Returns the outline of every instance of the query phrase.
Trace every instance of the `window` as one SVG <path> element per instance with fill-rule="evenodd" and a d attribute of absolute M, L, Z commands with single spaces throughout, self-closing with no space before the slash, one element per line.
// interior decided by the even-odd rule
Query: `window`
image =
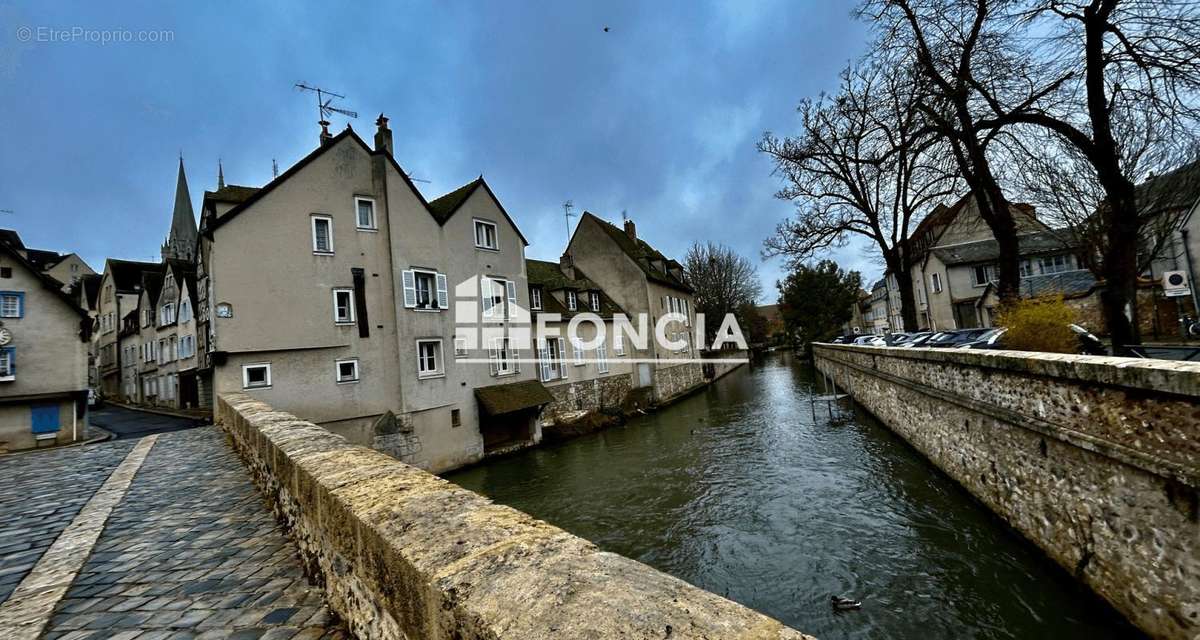
<path fill-rule="evenodd" d="M 359 366 L 358 359 L 336 360 L 336 383 L 351 383 L 359 381 Z"/>
<path fill-rule="evenodd" d="M 0 278 L 12 278 L 12 267 L 0 267 Z"/>
<path fill-rule="evenodd" d="M 994 279 L 994 268 L 990 265 L 981 265 L 974 267 L 973 274 L 974 286 L 979 287 L 984 286 Z"/>
<path fill-rule="evenodd" d="M 451 427 L 457 427 L 461 426 L 461 413 L 460 409 L 451 409 Z"/>
<path fill-rule="evenodd" d="M 242 365 L 243 385 L 243 389 L 264 388 L 270 387 L 272 383 L 271 374 L 271 365 L 268 363 Z"/>
<path fill-rule="evenodd" d="M 585 364 L 584 359 L 584 351 L 578 338 L 574 338 L 572 342 L 574 355 L 574 362 L 575 366 L 581 366 Z"/>
<path fill-rule="evenodd" d="M 5 318 L 19 318 L 23 317 L 23 312 L 24 292 L 19 292 L 6 291 L 0 293 L 0 317 Z"/>
<path fill-rule="evenodd" d="M 191 335 L 181 336 L 179 340 L 179 358 L 189 358 L 195 355 L 195 338 Z"/>
<path fill-rule="evenodd" d="M 575 311 L 577 308 L 577 297 L 576 292 L 567 289 L 566 293 L 566 297 L 567 307 L 569 311 Z"/>
<path fill-rule="evenodd" d="M 355 322 L 354 297 L 354 293 L 353 289 L 343 288 L 333 290 L 334 302 L 334 319 L 336 324 L 350 324 Z"/>
<path fill-rule="evenodd" d="M 591 310 L 594 312 L 600 312 L 600 297 L 599 293 L 595 292 L 591 292 L 590 295 Z"/>
<path fill-rule="evenodd" d="M 501 376 L 520 372 L 518 350 L 511 346 L 510 338 L 504 337 L 498 337 L 493 339 L 489 355 L 491 366 L 492 375 Z"/>
<path fill-rule="evenodd" d="M 331 254 L 334 252 L 333 247 L 333 238 L 332 219 L 327 216 L 312 216 L 311 220 L 313 241 L 313 252 L 320 254 Z"/>
<path fill-rule="evenodd" d="M 1057 255 L 1053 256 L 1046 256 L 1039 259 L 1039 263 L 1042 274 L 1053 274 L 1068 271 L 1073 269 L 1073 261 L 1070 255 Z"/>
<path fill-rule="evenodd" d="M 442 342 L 439 338 L 429 340 L 417 340 L 418 354 L 418 378 L 438 377 L 444 374 L 442 367 Z"/>
<path fill-rule="evenodd" d="M 618 356 L 624 355 L 624 335 L 615 325 L 613 330 L 614 354 Z"/>
<path fill-rule="evenodd" d="M 480 282 L 483 313 L 484 319 L 503 319 L 507 317 L 512 317 L 516 306 L 516 282 L 487 277 L 483 277 Z M 506 313 L 504 304 L 506 296 L 510 307 Z"/>
<path fill-rule="evenodd" d="M 169 341 L 170 357 L 170 361 L 174 361 L 178 359 L 178 351 L 177 336 L 171 336 Z"/>
<path fill-rule="evenodd" d="M 375 208 L 375 204 L 373 199 L 362 197 L 356 197 L 355 201 L 357 228 L 363 230 L 376 230 Z"/>
<path fill-rule="evenodd" d="M 597 369 L 598 373 L 609 373 L 609 367 L 607 359 L 607 354 L 605 345 L 602 343 L 596 347 Z"/>
<path fill-rule="evenodd" d="M 498 250 L 497 233 L 497 228 L 494 223 L 482 220 L 474 220 L 475 242 L 475 247 L 492 250 Z"/>
<path fill-rule="evenodd" d="M 449 309 L 448 288 L 446 275 L 431 271 L 423 270 L 406 270 L 401 273 L 404 292 L 404 307 L 425 310 Z"/>
<path fill-rule="evenodd" d="M 180 323 L 188 322 L 192 318 L 190 301 L 186 299 L 180 302 L 178 319 Z"/>
<path fill-rule="evenodd" d="M 161 327 L 175 322 L 176 317 L 175 312 L 175 307 L 173 303 L 165 303 L 160 308 L 160 318 L 159 323 Z"/>
<path fill-rule="evenodd" d="M 940 293 L 942 290 L 942 282 L 940 273 L 933 273 L 931 276 L 931 286 L 934 293 Z"/>
<path fill-rule="evenodd" d="M 15 379 L 15 347 L 0 348 L 0 381 L 10 381 Z"/>
<path fill-rule="evenodd" d="M 542 306 L 541 289 L 538 287 L 532 287 L 530 290 L 530 306 L 532 310 L 541 310 Z"/>
<path fill-rule="evenodd" d="M 539 355 L 541 379 L 544 382 L 567 378 L 567 372 L 563 364 L 564 351 L 562 338 L 547 338 L 541 346 Z"/>
<path fill-rule="evenodd" d="M 456 358 L 466 357 L 468 354 L 468 350 L 466 338 L 457 336 L 454 339 L 454 354 Z"/>
<path fill-rule="evenodd" d="M 1033 268 L 1033 264 L 1031 260 L 1019 260 L 1019 275 L 1023 278 L 1036 275 Z"/>

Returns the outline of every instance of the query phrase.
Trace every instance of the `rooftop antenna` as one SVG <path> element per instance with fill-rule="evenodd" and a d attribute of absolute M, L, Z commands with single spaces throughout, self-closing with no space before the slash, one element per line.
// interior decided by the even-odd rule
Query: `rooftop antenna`
<path fill-rule="evenodd" d="M 350 110 L 332 106 L 331 104 L 334 99 L 344 99 L 345 96 L 322 88 L 311 86 L 303 82 L 294 84 L 298 90 L 314 92 L 318 98 L 317 102 L 319 110 L 319 114 L 320 118 L 318 122 L 324 130 L 328 127 L 329 123 L 328 119 L 335 113 L 341 114 L 352 118 L 358 118 L 357 112 Z"/>
<path fill-rule="evenodd" d="M 414 182 L 427 183 L 431 183 L 431 181 L 426 179 L 416 178 L 410 173 L 406 173 L 407 178 Z"/>
<path fill-rule="evenodd" d="M 278 165 L 276 159 L 272 158 L 273 172 L 273 178 L 277 178 L 279 174 Z"/>
<path fill-rule="evenodd" d="M 576 215 L 572 211 L 574 207 L 573 200 L 568 200 L 563 203 L 564 215 L 566 226 L 566 234 L 567 244 L 569 246 L 571 231 L 570 219 Z"/>

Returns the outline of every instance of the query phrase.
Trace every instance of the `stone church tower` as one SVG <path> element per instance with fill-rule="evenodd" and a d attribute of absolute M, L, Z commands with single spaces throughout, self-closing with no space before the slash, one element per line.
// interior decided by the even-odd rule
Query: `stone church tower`
<path fill-rule="evenodd" d="M 181 156 L 179 164 L 175 201 L 170 232 L 161 249 L 161 256 L 164 261 L 171 259 L 183 260 L 190 263 L 194 263 L 197 246 L 198 233 L 184 169 L 183 161 Z"/>

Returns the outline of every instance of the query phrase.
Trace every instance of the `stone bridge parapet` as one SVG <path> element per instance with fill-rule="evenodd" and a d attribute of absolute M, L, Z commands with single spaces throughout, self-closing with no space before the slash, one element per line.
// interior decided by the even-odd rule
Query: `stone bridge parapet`
<path fill-rule="evenodd" d="M 594 544 L 373 450 L 348 443 L 345 439 L 238 392 L 220 396 L 216 415 L 279 518 L 292 533 L 309 576 L 324 588 L 330 605 L 360 638 L 421 640 L 625 638 L 784 640 L 809 638 L 775 620 L 627 558 L 599 550 Z"/>
<path fill-rule="evenodd" d="M 905 440 L 1152 637 L 1179 639 L 1200 637 L 1200 364 L 1139 359 L 1019 352 L 814 345 L 815 366 Z"/>

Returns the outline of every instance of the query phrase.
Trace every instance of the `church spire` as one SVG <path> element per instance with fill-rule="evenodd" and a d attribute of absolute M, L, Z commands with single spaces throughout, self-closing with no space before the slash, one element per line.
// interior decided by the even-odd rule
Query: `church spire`
<path fill-rule="evenodd" d="M 183 160 L 181 155 L 179 162 L 175 200 L 170 231 L 166 242 L 162 248 L 162 259 L 168 259 L 193 260 L 198 236 L 197 229 L 184 169 Z"/>
<path fill-rule="evenodd" d="M 223 168 L 222 163 L 220 159 L 218 159 L 218 176 L 217 189 L 224 189 L 225 185 L 223 173 Z"/>

